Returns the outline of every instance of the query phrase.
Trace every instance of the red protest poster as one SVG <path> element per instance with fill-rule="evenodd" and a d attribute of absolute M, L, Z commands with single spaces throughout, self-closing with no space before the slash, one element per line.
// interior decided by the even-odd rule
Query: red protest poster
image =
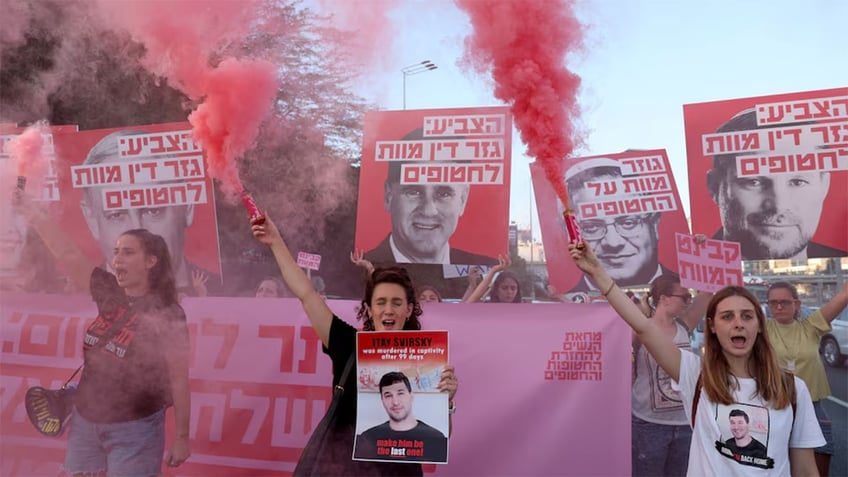
<path fill-rule="evenodd" d="M 680 273 L 680 283 L 684 287 L 706 292 L 715 292 L 724 287 L 732 285 L 743 286 L 742 270 L 740 246 L 738 243 L 712 239 L 699 243 L 691 235 L 676 233 L 675 238 L 675 246 L 678 258 L 678 266 Z"/>
<path fill-rule="evenodd" d="M 369 112 L 365 116 L 355 246 L 365 251 L 365 258 L 376 264 L 404 263 L 459 264 L 496 264 L 498 254 L 507 253 L 512 121 L 508 108 L 503 107 L 468 108 Z"/>
<path fill-rule="evenodd" d="M 665 150 L 638 150 L 606 155 L 564 160 L 564 178 L 570 199 L 570 206 L 576 213 L 583 237 L 592 248 L 611 277 L 622 287 L 647 285 L 657 276 L 668 271 L 677 271 L 677 261 L 674 245 L 674 232 L 688 233 L 688 226 Z M 531 169 L 550 283 L 561 293 L 596 293 L 595 286 L 574 264 L 568 253 L 565 226 L 562 216 L 563 207 L 539 164 L 531 163 Z"/>
<path fill-rule="evenodd" d="M 848 87 L 683 105 L 693 231 L 715 238 L 739 242 L 743 259 L 800 259 L 826 257 L 843 257 L 848 255 Z"/>
<path fill-rule="evenodd" d="M 353 458 L 359 460 L 447 463 L 449 426 L 448 394 L 437 389 L 441 373 L 448 361 L 448 331 L 401 331 L 397 332 L 366 332 L 357 334 L 357 348 L 358 398 L 356 433 Z"/>
<path fill-rule="evenodd" d="M 127 229 L 144 228 L 163 237 L 169 248 L 179 292 L 193 297 L 192 275 L 203 274 L 209 277 L 206 286 L 211 295 L 221 288 L 221 270 L 212 179 L 207 174 L 202 150 L 193 142 L 189 123 L 169 123 L 133 127 L 84 131 L 68 134 L 55 134 L 54 141 L 58 163 L 58 184 L 63 199 L 51 211 L 61 227 L 67 234 L 94 263 L 108 265 L 116 238 Z"/>
<path fill-rule="evenodd" d="M 54 261 L 46 251 L 46 247 L 31 230 L 27 219 L 18 209 L 17 199 L 7 200 L 19 196 L 35 203 L 49 204 L 64 200 L 58 187 L 57 164 L 53 137 L 60 133 L 71 133 L 77 131 L 77 125 L 64 125 L 46 126 L 41 136 L 41 155 L 27 159 L 13 156 L 10 145 L 13 140 L 26 131 L 26 127 L 20 127 L 15 124 L 5 123 L 0 125 L 0 193 L 5 199 L 0 201 L 0 272 L 0 290 L 9 291 L 50 292 L 61 291 L 62 286 L 60 278 L 61 272 L 56 270 Z M 26 160 L 38 162 L 27 164 L 19 163 Z M 23 174 L 23 183 L 19 178 L 19 174 Z"/>

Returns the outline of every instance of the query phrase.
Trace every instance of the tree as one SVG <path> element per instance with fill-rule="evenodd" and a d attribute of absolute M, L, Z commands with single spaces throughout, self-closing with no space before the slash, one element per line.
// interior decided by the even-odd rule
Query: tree
<path fill-rule="evenodd" d="M 251 35 L 224 48 L 207 61 L 213 66 L 227 57 L 265 59 L 278 65 L 280 86 L 272 118 L 263 125 L 257 144 L 240 165 L 240 175 L 245 186 L 253 192 L 261 207 L 279 224 L 294 253 L 303 250 L 321 254 L 331 280 L 327 280 L 329 293 L 349 295 L 361 278 L 346 256 L 352 248 L 362 119 L 366 104 L 350 91 L 349 84 L 357 70 L 341 48 L 346 37 L 322 25 L 322 19 L 293 1 L 267 0 L 256 13 Z M 94 2 L 47 1 L 22 3 L 30 16 L 28 26 L 19 41 L 0 43 L 3 68 L 0 77 L 0 99 L 6 120 L 24 123 L 47 117 L 53 124 L 78 124 L 82 130 L 186 120 L 190 105 L 186 96 L 142 67 L 145 46 L 134 41 L 126 32 L 116 31 L 93 16 Z M 251 238 L 241 205 L 225 203 L 216 191 L 217 216 L 225 279 L 230 293 L 239 294 L 251 289 L 259 278 L 274 271 L 273 263 Z"/>

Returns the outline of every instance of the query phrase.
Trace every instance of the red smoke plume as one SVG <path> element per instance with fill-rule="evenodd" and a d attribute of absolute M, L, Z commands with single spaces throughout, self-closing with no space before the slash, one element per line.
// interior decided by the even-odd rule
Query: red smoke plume
<path fill-rule="evenodd" d="M 209 174 L 219 180 L 223 192 L 233 201 L 242 188 L 238 175 L 237 161 L 254 143 L 260 125 L 271 113 L 278 86 L 274 66 L 267 61 L 253 60 L 224 59 L 215 65 L 215 61 L 221 59 L 230 45 L 245 37 L 256 26 L 253 16 L 262 5 L 256 1 L 183 0 L 172 2 L 151 2 L 146 0 L 124 1 L 100 0 L 99 6 L 113 24 L 126 28 L 147 50 L 144 60 L 147 69 L 168 79 L 170 84 L 181 90 L 194 101 L 201 103 L 189 119 L 192 124 L 195 138 L 207 152 Z"/>
<path fill-rule="evenodd" d="M 12 158 L 15 162 L 16 171 L 18 176 L 26 177 L 29 180 L 42 180 L 48 169 L 48 159 L 45 153 L 45 145 L 44 136 L 50 133 L 46 121 L 40 121 L 28 127 L 23 133 L 12 138 L 7 145 L 8 150 Z"/>
<path fill-rule="evenodd" d="M 469 14 L 474 33 L 465 40 L 465 60 L 482 73 L 490 70 L 495 83 L 495 96 L 510 105 L 523 142 L 527 145 L 529 154 L 538 160 L 563 204 L 568 208 L 568 199 L 563 180 L 562 160 L 572 153 L 578 140 L 575 129 L 579 111 L 576 99 L 581 79 L 564 66 L 567 53 L 582 47 L 582 28 L 573 11 L 571 0 L 455 0 L 458 6 Z"/>

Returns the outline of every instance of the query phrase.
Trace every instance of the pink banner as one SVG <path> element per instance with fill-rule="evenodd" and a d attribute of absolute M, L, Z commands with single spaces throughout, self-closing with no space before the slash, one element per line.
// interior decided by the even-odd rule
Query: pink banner
<path fill-rule="evenodd" d="M 740 243 L 713 239 L 708 239 L 699 244 L 692 235 L 676 233 L 675 238 L 675 245 L 678 257 L 678 268 L 680 272 L 681 286 L 707 292 L 715 292 L 726 286 L 734 285 L 743 286 Z"/>
<path fill-rule="evenodd" d="M 608 305 L 454 304 L 428 303 L 422 322 L 426 328 L 450 331 L 451 357 L 461 383 L 457 397 L 449 465 L 425 466 L 425 471 L 445 475 L 621 475 L 630 473 L 630 331 Z M 190 433 L 193 457 L 176 471 L 164 467 L 165 475 L 290 475 L 311 431 L 325 412 L 330 394 L 330 363 L 296 299 L 188 298 L 184 300 L 191 333 L 192 416 Z M 0 476 L 56 475 L 65 454 L 65 439 L 42 438 L 28 421 L 22 401 L 27 388 L 36 385 L 58 388 L 81 362 L 81 338 L 95 310 L 89 297 L 8 294 L 0 297 L 0 448 Z M 331 300 L 330 307 L 346 319 L 352 319 L 357 302 Z"/>

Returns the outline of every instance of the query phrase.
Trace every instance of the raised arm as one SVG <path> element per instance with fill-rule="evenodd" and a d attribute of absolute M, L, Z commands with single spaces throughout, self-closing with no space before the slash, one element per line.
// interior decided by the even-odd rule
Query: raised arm
<path fill-rule="evenodd" d="M 289 288 L 301 302 L 309 320 L 324 346 L 328 346 L 330 330 L 333 314 L 327 305 L 325 301 L 315 289 L 304 271 L 299 267 L 282 238 L 276 226 L 267 216 L 264 224 L 252 224 L 252 232 L 256 240 L 266 245 L 271 249 L 281 273 L 283 279 Z"/>
<path fill-rule="evenodd" d="M 695 297 L 692 303 L 683 313 L 680 318 L 686 325 L 690 332 L 699 324 L 706 312 L 707 307 L 714 293 L 709 292 L 699 292 Z"/>
<path fill-rule="evenodd" d="M 577 266 L 592 279 L 616 311 L 628 324 L 634 331 L 649 352 L 670 377 L 675 381 L 679 379 L 681 351 L 674 343 L 672 338 L 662 331 L 655 322 L 644 315 L 639 308 L 615 283 L 603 268 L 588 245 L 584 242 L 578 245 L 568 244 L 569 251 Z"/>
<path fill-rule="evenodd" d="M 364 251 L 361 249 L 356 249 L 350 253 L 350 258 L 352 263 L 360 267 L 364 268 L 369 276 L 373 273 L 374 267 L 372 263 L 368 260 L 364 258 Z"/>
<path fill-rule="evenodd" d="M 491 285 L 495 275 L 499 272 L 508 268 L 511 264 L 511 260 L 509 256 L 498 255 L 498 259 L 499 263 L 490 269 L 483 280 L 479 283 L 472 293 L 462 301 L 470 303 L 473 302 L 478 302 L 485 296 Z"/>
<path fill-rule="evenodd" d="M 476 289 L 478 284 L 482 279 L 482 272 L 479 266 L 471 266 L 468 277 L 468 284 L 466 290 L 463 295 L 462 302 L 467 302 Z"/>
<path fill-rule="evenodd" d="M 90 288 L 89 284 L 92 271 L 97 265 L 88 258 L 76 244 L 45 211 L 27 199 L 20 201 L 19 210 L 27 219 L 33 230 L 38 234 L 53 256 L 81 292 L 90 293 Z"/>
<path fill-rule="evenodd" d="M 821 307 L 821 313 L 828 322 L 832 322 L 842 311 L 848 304 L 848 282 L 847 280 L 842 289 L 834 298 Z"/>

